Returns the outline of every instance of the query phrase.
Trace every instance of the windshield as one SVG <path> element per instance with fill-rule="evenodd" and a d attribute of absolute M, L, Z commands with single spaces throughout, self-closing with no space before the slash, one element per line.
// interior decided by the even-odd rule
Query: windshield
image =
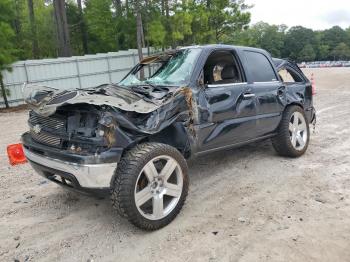
<path fill-rule="evenodd" d="M 152 63 L 148 65 L 142 65 L 137 72 L 134 72 L 130 74 L 123 80 L 118 85 L 126 86 L 151 85 L 155 85 L 174 86 L 187 84 L 190 80 L 190 79 L 194 66 L 202 49 L 194 48 L 192 49 L 188 49 L 180 50 L 170 57 L 170 59 L 160 64 L 159 61 Z M 150 75 L 149 79 L 145 77 L 142 78 L 140 72 L 142 70 L 144 70 L 143 76 Z M 152 74 L 151 72 L 154 67 L 159 68 Z"/>

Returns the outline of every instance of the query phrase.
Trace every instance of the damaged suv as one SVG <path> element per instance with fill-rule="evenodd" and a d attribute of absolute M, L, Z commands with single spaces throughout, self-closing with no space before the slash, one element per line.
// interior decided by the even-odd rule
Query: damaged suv
<path fill-rule="evenodd" d="M 24 89 L 26 101 L 31 109 L 28 122 L 30 130 L 22 135 L 24 152 L 31 165 L 41 175 L 67 188 L 97 194 L 109 193 L 114 207 L 134 225 L 147 230 L 159 229 L 172 221 L 180 211 L 187 195 L 189 183 L 186 159 L 215 151 L 239 146 L 260 140 L 271 138 L 272 143 L 278 154 L 290 157 L 300 157 L 307 149 L 310 135 L 309 124 L 315 121 L 311 83 L 294 63 L 279 59 L 274 59 L 265 51 L 260 49 L 222 45 L 188 47 L 158 55 L 148 57 L 135 66 L 119 84 L 107 84 L 89 89 L 59 90 L 46 86 L 27 85 Z"/>

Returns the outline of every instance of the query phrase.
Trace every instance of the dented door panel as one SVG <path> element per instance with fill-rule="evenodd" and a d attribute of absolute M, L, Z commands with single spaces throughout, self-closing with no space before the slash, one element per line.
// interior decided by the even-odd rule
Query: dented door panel
<path fill-rule="evenodd" d="M 257 115 L 257 136 L 263 136 L 274 131 L 278 127 L 284 108 L 286 92 L 286 88 L 281 81 L 274 81 L 272 82 L 260 83 L 256 83 L 252 84 L 254 93 L 256 97 Z"/>
<path fill-rule="evenodd" d="M 255 118 L 256 112 L 256 108 L 254 99 L 248 99 L 244 98 L 244 94 L 248 91 L 248 86 L 245 82 L 240 84 L 212 85 L 204 89 L 200 95 L 201 96 L 199 108 L 200 108 L 200 125 L 197 127 L 198 131 L 198 143 L 200 151 L 204 151 L 216 148 L 246 141 L 255 137 L 255 128 L 256 122 Z"/>

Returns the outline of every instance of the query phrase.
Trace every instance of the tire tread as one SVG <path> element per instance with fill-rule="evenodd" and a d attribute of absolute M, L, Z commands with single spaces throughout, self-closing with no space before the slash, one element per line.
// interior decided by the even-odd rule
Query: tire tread
<path fill-rule="evenodd" d="M 187 165 L 186 161 L 178 150 L 168 145 L 159 143 L 147 143 L 139 144 L 126 152 L 118 164 L 117 168 L 111 182 L 111 197 L 112 205 L 120 215 L 128 219 L 131 223 L 140 228 L 146 230 L 156 230 L 170 223 L 178 214 L 184 204 L 188 191 L 188 186 Z M 143 167 L 143 163 L 149 161 L 148 158 L 152 159 L 156 154 L 161 155 L 166 154 L 176 159 L 182 169 L 184 175 L 183 192 L 177 205 L 173 211 L 166 217 L 160 220 L 149 220 L 143 217 L 138 211 L 134 203 L 134 200 L 130 191 L 134 192 L 134 188 L 138 174 Z"/>

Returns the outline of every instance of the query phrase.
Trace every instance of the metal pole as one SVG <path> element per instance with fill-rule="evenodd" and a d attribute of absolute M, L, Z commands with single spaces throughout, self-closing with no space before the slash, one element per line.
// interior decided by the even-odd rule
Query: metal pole
<path fill-rule="evenodd" d="M 27 67 L 26 62 L 24 62 L 24 67 L 26 79 L 26 82 L 29 83 L 29 79 Z"/>
<path fill-rule="evenodd" d="M 134 66 L 136 65 L 136 57 L 135 59 L 136 54 L 134 53 L 132 53 L 132 55 Z"/>
<path fill-rule="evenodd" d="M 80 75 L 80 71 L 78 61 L 78 59 L 75 59 L 76 65 L 77 75 L 79 84 L 79 88 L 82 88 L 81 79 Z"/>
<path fill-rule="evenodd" d="M 108 53 L 106 57 L 107 61 L 108 71 L 109 83 L 112 83 L 111 69 L 110 64 L 109 56 Z"/>

